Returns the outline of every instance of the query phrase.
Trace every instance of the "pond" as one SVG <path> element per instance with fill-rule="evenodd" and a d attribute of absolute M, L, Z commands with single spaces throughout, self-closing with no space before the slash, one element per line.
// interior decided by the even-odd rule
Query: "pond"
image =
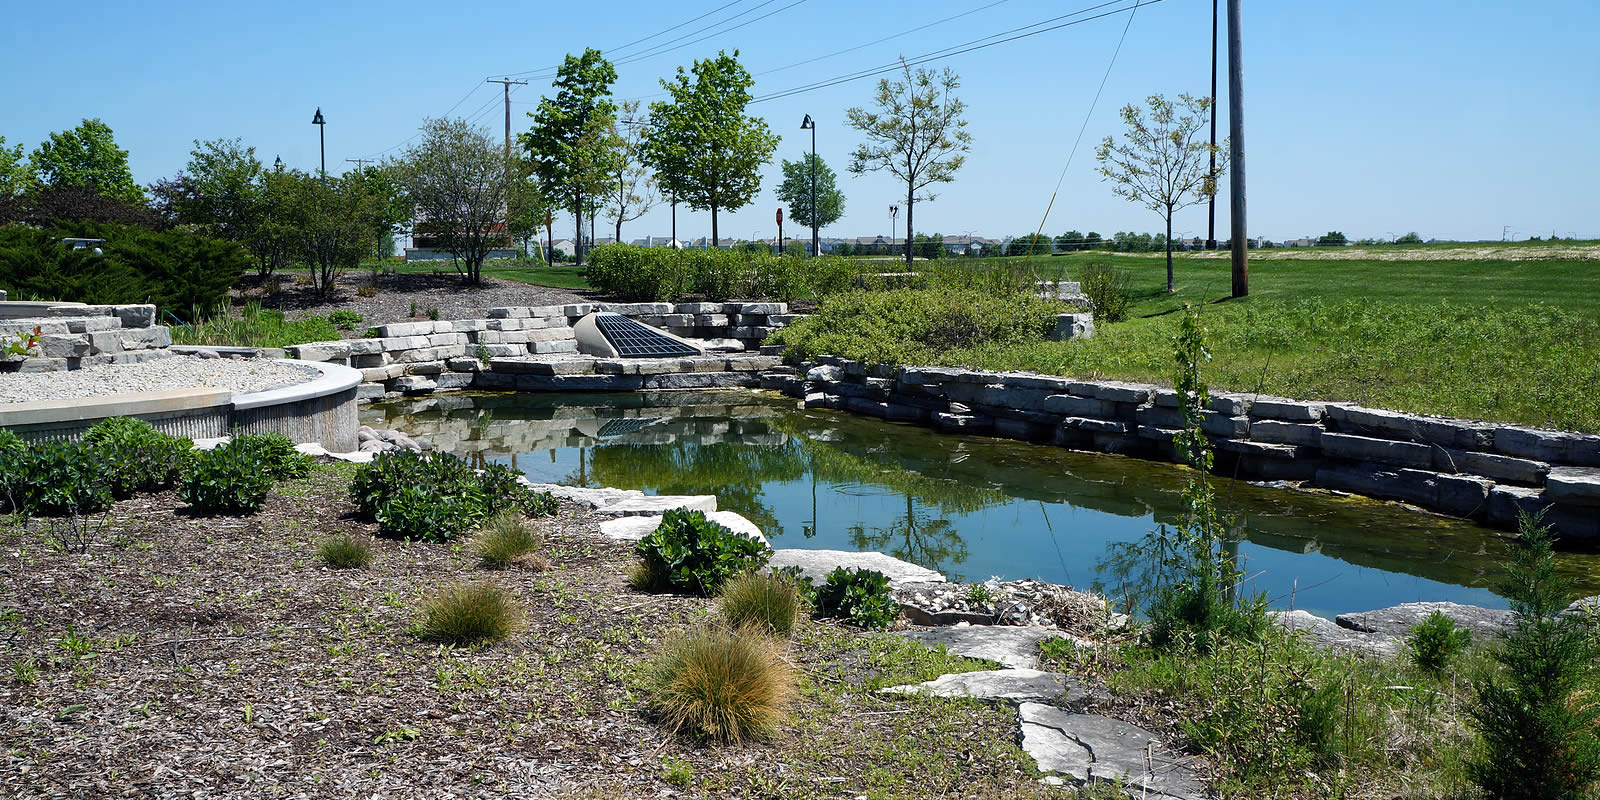
<path fill-rule="evenodd" d="M 375 403 L 362 410 L 362 423 L 428 438 L 440 449 L 474 460 L 508 464 L 537 482 L 638 489 L 653 494 L 716 494 L 722 509 L 737 512 L 759 525 L 776 547 L 877 550 L 942 572 L 953 580 L 1033 578 L 1085 588 L 1099 584 L 1118 594 L 1108 563 L 1116 544 L 1134 542 L 1181 515 L 1183 490 L 1193 473 L 1177 466 L 1000 439 L 937 433 L 927 428 L 798 407 L 794 399 L 760 392 L 664 392 L 617 394 L 457 394 Z M 1507 604 L 1490 589 L 1499 579 L 1504 536 L 1464 521 L 1432 516 L 1389 503 L 1214 479 L 1222 506 L 1238 518 L 1233 528 L 1248 593 L 1265 592 L 1274 607 L 1304 609 L 1324 617 L 1407 602 L 1445 600 L 1494 607 Z M 1600 555 L 1563 553 L 1559 565 L 1585 595 L 1600 593 Z"/>

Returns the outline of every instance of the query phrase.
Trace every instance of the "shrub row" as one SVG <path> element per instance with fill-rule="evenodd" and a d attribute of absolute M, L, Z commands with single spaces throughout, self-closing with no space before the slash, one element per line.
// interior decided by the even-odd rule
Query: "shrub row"
<path fill-rule="evenodd" d="M 459 458 L 442 452 L 426 455 L 412 451 L 383 452 L 358 470 L 349 491 L 361 515 L 378 523 L 380 532 L 410 539 L 447 541 L 474 530 L 492 515 L 503 509 L 516 509 L 529 518 L 554 513 L 557 503 L 549 493 L 537 493 L 517 482 L 519 475 L 504 465 L 490 464 L 480 471 Z"/>
<path fill-rule="evenodd" d="M 590 285 L 606 294 L 630 301 L 674 301 L 693 294 L 715 302 L 732 298 L 789 301 L 841 291 L 855 285 L 861 270 L 855 261 L 834 257 L 804 259 L 796 256 L 714 249 L 688 249 L 652 248 L 621 244 L 600 246 L 590 252 L 585 274 Z"/>
<path fill-rule="evenodd" d="M 157 231 L 109 223 L 77 223 L 46 229 L 15 225 L 0 226 L 0 285 L 12 300 L 36 299 L 107 304 L 153 303 L 164 309 L 185 310 L 195 307 L 210 308 L 227 299 L 227 291 L 251 263 L 248 254 L 239 245 L 179 230 Z M 98 255 L 91 249 L 73 250 L 59 242 L 64 237 L 105 239 Z"/>

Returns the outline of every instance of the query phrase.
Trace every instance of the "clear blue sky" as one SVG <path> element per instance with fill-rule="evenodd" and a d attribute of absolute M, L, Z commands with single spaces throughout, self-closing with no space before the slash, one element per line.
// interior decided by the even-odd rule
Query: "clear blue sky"
<path fill-rule="evenodd" d="M 618 98 L 650 98 L 676 66 L 734 47 L 757 78 L 758 95 L 928 52 L 1091 6 L 1099 0 L 1009 0 L 942 25 L 804 66 L 767 72 L 989 5 L 993 0 L 868 3 L 844 0 L 747 0 L 632 49 L 616 48 L 712 10 L 729 1 L 573 3 L 286 2 L 275 3 L 155 2 L 18 3 L 9 9 L 0 42 L 0 135 L 31 148 L 47 134 L 98 116 L 113 127 L 142 185 L 182 169 L 192 140 L 240 136 L 269 163 L 278 155 L 293 166 L 315 170 L 319 150 L 311 112 L 320 105 L 327 118 L 329 169 L 386 151 L 412 134 L 423 116 L 451 114 L 475 118 L 498 134 L 502 126 L 500 87 L 482 79 L 550 67 L 566 53 L 592 45 L 620 58 L 746 10 L 734 23 L 776 14 L 687 47 L 619 65 Z M 1249 1 L 1245 5 L 1245 100 L 1251 233 L 1280 239 L 1340 230 L 1355 238 L 1416 230 L 1428 238 L 1498 239 L 1507 224 L 1518 238 L 1551 233 L 1599 236 L 1600 59 L 1594 47 L 1600 7 L 1588 0 L 1538 3 L 1344 0 L 1326 3 Z M 998 236 L 1031 231 L 1039 222 L 1127 18 L 1120 14 L 936 62 L 960 72 L 975 144 L 965 169 L 917 212 L 918 230 Z M 1165 0 L 1139 10 L 1044 230 L 1159 230 L 1159 216 L 1115 197 L 1094 172 L 1093 144 L 1118 129 L 1117 108 L 1153 93 L 1208 92 L 1210 2 Z M 797 160 L 810 144 L 799 122 L 807 112 L 819 120 L 818 152 L 840 172 L 848 213 L 824 235 L 886 234 L 888 206 L 904 195 L 887 176 L 849 177 L 842 169 L 859 138 L 843 125 L 844 109 L 870 101 L 871 79 L 751 106 L 783 136 L 777 157 Z M 772 236 L 776 163 L 767 169 L 762 194 L 750 207 L 721 217 L 723 236 Z M 520 130 L 550 78 L 537 79 L 513 93 L 513 127 Z M 665 206 L 624 228 L 625 239 L 669 231 Z M 709 233 L 709 214 L 679 210 L 680 237 Z M 1174 231 L 1205 235 L 1204 207 L 1180 213 Z M 1226 204 L 1218 202 L 1219 239 L 1227 229 Z"/>

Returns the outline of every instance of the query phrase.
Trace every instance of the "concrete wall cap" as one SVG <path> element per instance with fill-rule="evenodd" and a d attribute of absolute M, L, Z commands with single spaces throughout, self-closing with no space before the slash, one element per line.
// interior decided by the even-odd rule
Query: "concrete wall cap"
<path fill-rule="evenodd" d="M 320 375 L 311 381 L 250 393 L 235 395 L 232 403 L 234 410 L 244 410 L 307 400 L 337 394 L 356 386 L 362 382 L 362 372 L 351 367 L 330 363 L 283 359 L 287 363 L 319 371 Z"/>

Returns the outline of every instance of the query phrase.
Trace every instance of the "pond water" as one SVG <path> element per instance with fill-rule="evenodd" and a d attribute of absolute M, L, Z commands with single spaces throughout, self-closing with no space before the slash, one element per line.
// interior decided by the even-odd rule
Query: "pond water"
<path fill-rule="evenodd" d="M 1101 583 L 1115 595 L 1118 582 L 1107 566 L 1116 544 L 1135 542 L 1182 512 L 1181 493 L 1193 472 L 1171 465 L 983 437 L 941 434 L 925 428 L 800 407 L 793 399 L 759 392 L 667 392 L 635 394 L 457 394 L 375 403 L 362 410 L 362 423 L 430 438 L 437 448 L 474 460 L 508 464 L 537 482 L 638 489 L 654 494 L 716 494 L 722 509 L 737 512 L 759 525 L 776 547 L 877 550 L 941 571 L 953 580 L 1033 578 L 1085 588 Z M 1493 592 L 1505 539 L 1494 531 L 1380 502 L 1216 479 L 1216 492 L 1224 508 L 1237 516 L 1234 531 L 1248 592 L 1265 592 L 1275 608 L 1295 607 L 1326 617 L 1427 599 L 1497 607 L 1507 604 Z M 1600 555 L 1562 554 L 1560 566 L 1584 595 L 1600 593 Z"/>

